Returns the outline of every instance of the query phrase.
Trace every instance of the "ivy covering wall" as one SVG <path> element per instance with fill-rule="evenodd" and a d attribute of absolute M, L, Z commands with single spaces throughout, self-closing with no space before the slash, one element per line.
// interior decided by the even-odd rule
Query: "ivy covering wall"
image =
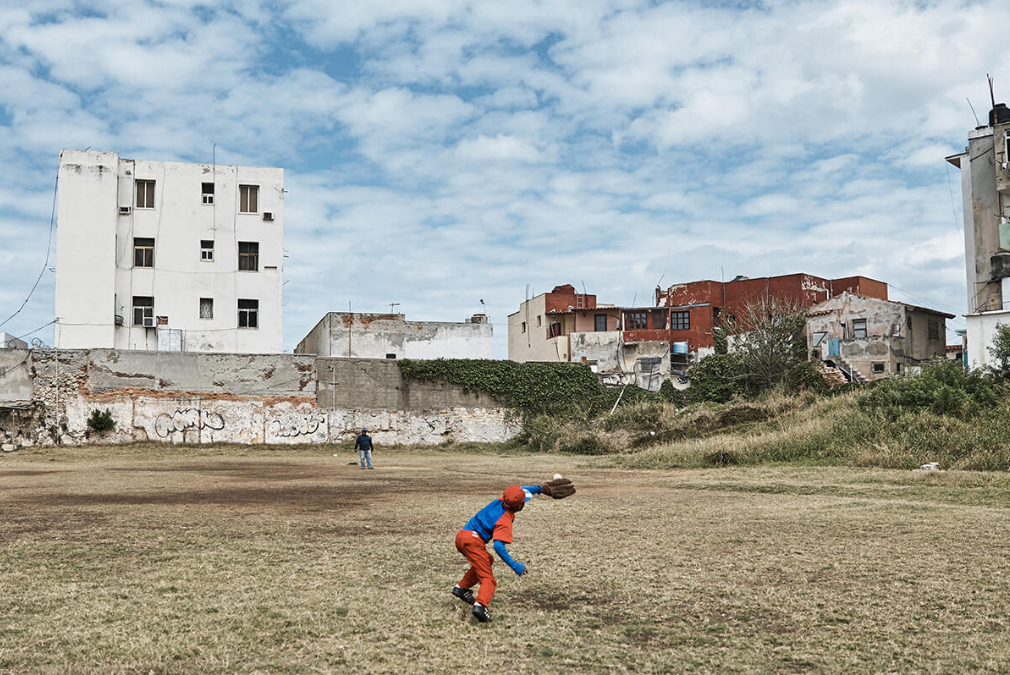
<path fill-rule="evenodd" d="M 416 381 L 445 382 L 473 392 L 484 392 L 524 420 L 540 415 L 565 418 L 592 418 L 610 411 L 621 392 L 621 388 L 610 388 L 602 386 L 588 365 L 575 363 L 521 363 L 504 360 L 437 359 L 420 361 L 408 360 L 398 361 L 405 382 Z M 621 405 L 656 397 L 658 395 L 629 385 L 621 398 Z"/>

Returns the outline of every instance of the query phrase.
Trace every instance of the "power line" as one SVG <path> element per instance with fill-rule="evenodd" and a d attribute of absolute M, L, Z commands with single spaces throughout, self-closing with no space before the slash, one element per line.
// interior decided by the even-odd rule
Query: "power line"
<path fill-rule="evenodd" d="M 957 309 L 928 297 L 915 294 L 896 286 L 892 283 L 888 283 L 888 286 L 904 294 L 910 298 L 924 305 L 927 303 L 931 303 L 937 307 L 946 309 L 955 314 L 959 314 L 960 310 Z"/>
<path fill-rule="evenodd" d="M 1 327 L 13 319 L 21 312 L 31 298 L 48 266 L 50 254 L 52 235 L 55 223 L 55 217 L 56 201 L 58 182 L 58 170 L 54 185 L 54 189 L 52 210 L 48 241 L 47 240 L 46 258 L 39 275 L 25 300 L 17 310 L 0 324 Z"/>
<path fill-rule="evenodd" d="M 16 339 L 22 339 L 39 331 L 48 326 L 52 325 L 56 322 L 55 319 L 29 332 L 17 337 Z"/>

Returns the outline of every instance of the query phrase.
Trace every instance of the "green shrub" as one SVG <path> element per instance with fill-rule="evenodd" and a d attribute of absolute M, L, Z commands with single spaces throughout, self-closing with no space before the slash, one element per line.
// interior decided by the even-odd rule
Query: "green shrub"
<path fill-rule="evenodd" d="M 607 416 L 603 422 L 603 428 L 609 431 L 620 429 L 625 429 L 635 431 L 641 431 L 660 430 L 663 426 L 662 420 L 667 404 L 658 400 L 650 400 L 628 405 L 622 405 L 615 410 L 614 414 Z"/>
<path fill-rule="evenodd" d="M 691 385 L 687 391 L 687 399 L 692 402 L 710 401 L 724 403 L 739 395 L 749 392 L 746 375 L 740 357 L 736 354 L 715 354 L 704 358 L 691 368 Z"/>
<path fill-rule="evenodd" d="M 936 363 L 924 365 L 921 375 L 896 377 L 878 382 L 860 398 L 860 405 L 867 411 L 878 412 L 892 422 L 905 413 L 920 411 L 929 411 L 936 415 L 968 419 L 997 406 L 1010 390 L 1005 380 L 977 371 L 966 371 L 956 362 L 943 361 Z"/>
<path fill-rule="evenodd" d="M 590 455 L 606 454 L 615 451 L 611 444 L 589 424 L 587 420 L 580 421 L 562 420 L 546 415 L 539 415 L 526 420 L 521 435 L 515 440 L 533 450 L 541 452 L 557 452 Z"/>
<path fill-rule="evenodd" d="M 688 400 L 686 391 L 677 389 L 670 380 L 664 380 L 660 386 L 659 397 L 661 400 L 679 407 L 687 405 Z"/>
<path fill-rule="evenodd" d="M 808 361 L 801 361 L 790 368 L 786 375 L 785 382 L 787 389 L 795 391 L 811 391 L 817 393 L 824 393 L 828 387 L 812 362 Z"/>
<path fill-rule="evenodd" d="M 87 421 L 87 426 L 92 431 L 101 432 L 115 429 L 115 422 L 112 416 L 111 409 L 100 410 L 96 408 L 92 410 L 91 414 Z"/>
<path fill-rule="evenodd" d="M 712 332 L 713 336 L 715 354 L 724 355 L 728 353 L 728 337 L 726 329 L 722 327 L 715 327 Z"/>

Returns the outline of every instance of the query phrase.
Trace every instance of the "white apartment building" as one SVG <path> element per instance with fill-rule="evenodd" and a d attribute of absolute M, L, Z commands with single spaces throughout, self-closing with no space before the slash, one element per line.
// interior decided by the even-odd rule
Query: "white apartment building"
<path fill-rule="evenodd" d="M 207 352 L 274 353 L 282 351 L 283 217 L 284 188 L 283 169 L 125 159 L 112 152 L 64 150 L 59 157 L 54 346 L 61 348 L 102 348 Z"/>

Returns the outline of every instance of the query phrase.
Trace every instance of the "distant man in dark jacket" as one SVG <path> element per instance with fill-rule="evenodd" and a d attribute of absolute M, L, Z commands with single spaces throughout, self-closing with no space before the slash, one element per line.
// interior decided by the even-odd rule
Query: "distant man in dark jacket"
<path fill-rule="evenodd" d="M 362 470 L 369 469 L 373 469 L 372 462 L 372 439 L 367 433 L 367 429 L 363 428 L 360 435 L 357 436 L 354 447 L 359 453 L 360 466 Z"/>

